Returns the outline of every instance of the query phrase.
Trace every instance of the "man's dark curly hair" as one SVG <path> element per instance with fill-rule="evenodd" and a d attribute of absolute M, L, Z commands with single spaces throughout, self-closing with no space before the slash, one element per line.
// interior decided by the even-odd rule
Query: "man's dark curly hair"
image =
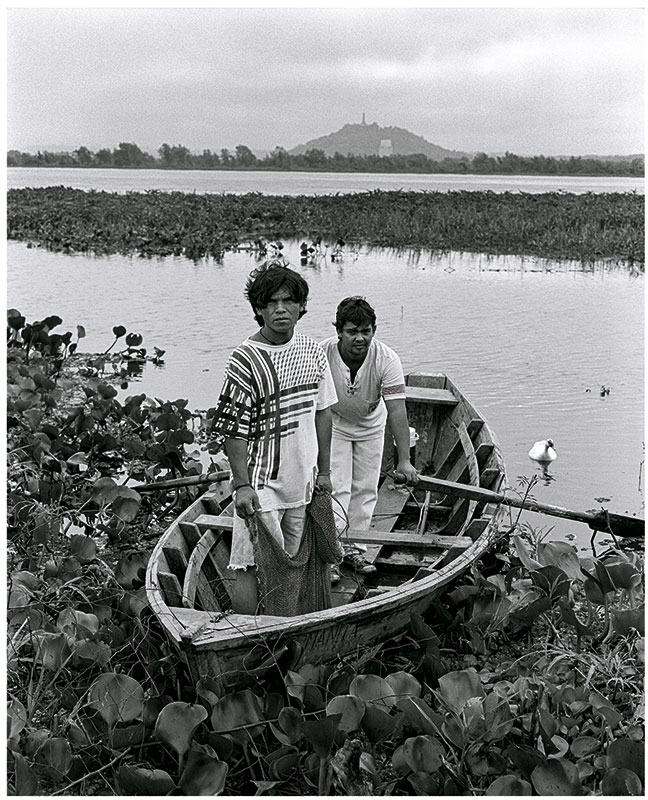
<path fill-rule="evenodd" d="M 336 318 L 334 324 L 338 332 L 342 331 L 346 322 L 350 322 L 356 326 L 361 327 L 369 325 L 374 329 L 376 325 L 376 315 L 375 311 L 365 298 L 360 296 L 353 296 L 343 299 L 339 304 L 336 311 Z"/>
<path fill-rule="evenodd" d="M 308 300 L 309 288 L 305 279 L 297 272 L 287 267 L 275 265 L 263 266 L 251 272 L 245 287 L 245 294 L 254 312 L 255 321 L 262 327 L 264 323 L 263 318 L 255 310 L 265 308 L 275 292 L 284 287 L 289 291 L 291 299 L 305 306 Z M 299 319 L 307 312 L 305 307 L 299 313 Z"/>

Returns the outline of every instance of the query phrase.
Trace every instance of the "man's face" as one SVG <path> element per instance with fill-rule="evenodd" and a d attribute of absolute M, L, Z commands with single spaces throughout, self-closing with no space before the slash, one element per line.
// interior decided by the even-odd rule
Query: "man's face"
<path fill-rule="evenodd" d="M 363 325 L 357 325 L 351 322 L 346 322 L 341 330 L 338 334 L 342 355 L 356 359 L 365 358 L 372 339 L 375 333 L 375 327 L 369 324 Z"/>
<path fill-rule="evenodd" d="M 255 312 L 263 318 L 264 326 L 271 331 L 282 334 L 291 334 L 299 318 L 300 313 L 304 308 L 304 304 L 291 298 L 290 290 L 284 287 L 280 287 L 277 291 L 273 293 L 265 308 L 256 308 Z"/>

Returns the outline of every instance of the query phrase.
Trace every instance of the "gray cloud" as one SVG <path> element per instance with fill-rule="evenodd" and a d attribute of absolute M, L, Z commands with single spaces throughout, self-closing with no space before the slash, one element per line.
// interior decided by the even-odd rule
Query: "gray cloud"
<path fill-rule="evenodd" d="M 133 141 L 152 152 L 164 141 L 199 151 L 246 144 L 254 149 L 289 148 L 358 120 L 365 110 L 369 121 L 405 127 L 444 147 L 472 151 L 562 154 L 643 152 L 643 9 L 406 8 L 80 9 L 8 9 L 8 146 L 17 149 L 115 146 L 121 141 Z"/>

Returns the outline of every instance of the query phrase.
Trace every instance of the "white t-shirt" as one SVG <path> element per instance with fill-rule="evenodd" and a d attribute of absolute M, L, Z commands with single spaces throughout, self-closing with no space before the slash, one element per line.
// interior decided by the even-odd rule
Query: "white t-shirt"
<path fill-rule="evenodd" d="M 290 341 L 284 345 L 274 346 L 248 339 L 233 351 L 226 366 L 225 377 L 215 414 L 214 430 L 226 437 L 247 439 L 247 458 L 250 481 L 257 493 L 263 510 L 298 507 L 310 501 L 317 473 L 318 446 L 315 423 L 315 412 L 332 406 L 337 399 L 329 365 L 322 349 L 316 341 L 296 331 Z"/>
<path fill-rule="evenodd" d="M 382 437 L 387 417 L 387 409 L 383 398 L 392 399 L 405 399 L 405 382 L 401 361 L 395 351 L 380 341 L 372 339 L 365 359 L 352 383 L 350 370 L 343 360 L 338 349 L 338 337 L 334 335 L 321 343 L 330 364 L 338 400 L 332 407 L 333 417 L 333 436 L 356 441 Z"/>

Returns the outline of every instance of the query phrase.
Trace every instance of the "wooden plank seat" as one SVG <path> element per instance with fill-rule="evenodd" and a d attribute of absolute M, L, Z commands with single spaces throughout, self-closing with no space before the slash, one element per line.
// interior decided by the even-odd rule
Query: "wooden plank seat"
<path fill-rule="evenodd" d="M 350 542 L 386 546 L 400 546 L 420 548 L 441 547 L 446 548 L 453 547 L 468 548 L 472 543 L 472 539 L 462 536 L 446 536 L 429 533 L 420 534 L 413 531 L 403 530 L 379 531 L 371 529 L 367 531 L 348 531 L 346 535 Z"/>
<path fill-rule="evenodd" d="M 232 530 L 234 521 L 232 516 L 222 515 L 203 514 L 196 517 L 193 522 L 201 531 L 205 531 L 213 529 Z"/>
<path fill-rule="evenodd" d="M 437 405 L 452 406 L 456 406 L 458 401 L 454 394 L 448 389 L 434 388 L 406 385 L 406 400 Z"/>

